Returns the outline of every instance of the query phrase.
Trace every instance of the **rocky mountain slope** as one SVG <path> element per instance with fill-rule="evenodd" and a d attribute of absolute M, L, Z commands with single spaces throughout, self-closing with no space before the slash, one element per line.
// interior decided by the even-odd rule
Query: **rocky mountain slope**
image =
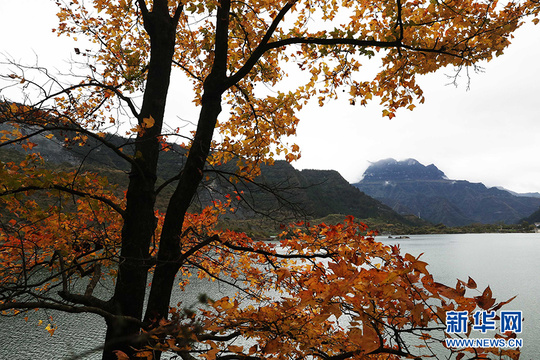
<path fill-rule="evenodd" d="M 236 219 L 249 218 L 259 214 L 278 219 L 295 220 L 324 217 L 330 214 L 352 215 L 361 219 L 374 218 L 385 222 L 412 225 L 423 224 L 410 218 L 405 218 L 377 200 L 366 195 L 350 184 L 336 171 L 305 170 L 299 171 L 285 161 L 276 161 L 274 166 L 263 166 L 261 175 L 252 182 L 246 181 L 230 182 L 230 175 L 235 170 L 233 164 L 207 169 L 204 184 L 201 185 L 198 196 L 193 205 L 196 209 L 206 205 L 213 200 L 223 200 L 229 194 L 238 194 L 242 200 L 235 204 L 237 210 L 234 215 Z M 108 177 L 111 183 L 127 184 L 129 166 L 110 149 L 90 138 L 82 148 L 76 144 L 66 147 L 63 140 L 74 135 L 65 132 L 62 136 L 47 137 L 45 133 L 32 139 L 37 145 L 34 150 L 39 150 L 46 161 L 52 166 L 86 169 L 99 172 Z M 171 144 L 170 151 L 162 153 L 160 160 L 158 185 L 177 175 L 183 165 L 185 150 L 178 146 Z M 21 160 L 24 155 L 20 151 L 20 147 L 12 146 L 0 147 L 0 161 Z M 106 139 L 109 143 L 122 148 L 125 153 L 129 154 L 133 152 L 130 148 L 130 140 L 119 136 L 108 134 Z M 174 182 L 161 191 L 157 204 L 163 211 L 166 207 L 166 201 L 173 190 Z"/>
<path fill-rule="evenodd" d="M 434 223 L 442 223 L 448 226 L 459 226 L 474 223 L 492 224 L 502 222 L 509 224 L 518 222 L 538 209 L 540 205 L 540 198 L 514 195 L 508 191 L 495 188 L 488 188 L 480 183 L 473 183 L 462 180 L 450 180 L 434 165 L 425 166 L 414 159 L 399 161 L 392 159 L 386 159 L 374 163 L 365 171 L 363 179 L 353 185 L 367 194 L 379 200 L 401 214 L 413 214 Z"/>
<path fill-rule="evenodd" d="M 536 223 L 540 223 L 540 209 L 539 207 L 536 211 L 527 217 L 521 220 L 531 224 Z"/>

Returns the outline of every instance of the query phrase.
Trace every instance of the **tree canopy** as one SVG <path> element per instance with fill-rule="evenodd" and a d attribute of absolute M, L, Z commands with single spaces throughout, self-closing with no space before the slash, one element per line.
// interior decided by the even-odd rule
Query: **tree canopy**
<path fill-rule="evenodd" d="M 188 211 L 204 178 L 218 165 L 233 161 L 237 171 L 223 176 L 250 181 L 259 173 L 259 166 L 280 157 L 292 162 L 300 156 L 300 148 L 289 142 L 300 119 L 295 114 L 313 98 L 321 105 L 340 96 L 348 96 L 352 105 L 363 105 L 375 98 L 384 106 L 383 115 L 392 118 L 400 108 L 412 109 L 425 98 L 415 78 L 449 65 L 459 73 L 502 53 L 526 15 L 538 9 L 533 2 L 499 4 L 494 1 L 461 0 L 443 1 L 320 1 L 308 0 L 270 1 L 58 0 L 58 35 L 89 40 L 90 49 L 75 48 L 74 67 L 58 76 L 48 69 L 4 59 L 1 76 L 3 89 L 21 89 L 19 99 L 6 99 L 1 105 L 1 148 L 21 146 L 28 155 L 21 161 L 3 161 L 0 165 L 0 202 L 0 310 L 10 314 L 37 308 L 96 313 L 107 321 L 103 359 L 160 358 L 160 351 L 173 351 L 185 360 L 203 357 L 210 359 L 316 358 L 327 359 L 392 359 L 418 357 L 421 351 L 408 335 L 430 344 L 444 340 L 444 311 L 500 308 L 488 288 L 473 298 L 465 290 L 477 287 L 472 279 L 449 287 L 435 282 L 420 259 L 374 241 L 366 226 L 350 218 L 338 225 L 298 223 L 285 228 L 274 242 L 255 241 L 245 234 L 216 228 L 218 216 L 234 210 L 232 200 L 243 200 L 242 192 L 216 198 L 212 205 L 193 213 Z M 73 149 L 79 146 L 106 149 L 132 170 L 123 175 L 125 187 L 111 186 L 105 176 L 80 164 L 70 169 L 51 166 L 40 154 L 34 138 L 43 137 Z M 220 299 L 201 299 L 201 309 L 169 308 L 172 289 L 179 280 L 183 287 L 194 275 L 233 285 L 238 294 Z M 180 73 L 200 114 L 194 127 L 186 130 L 182 122 L 166 115 L 167 101 L 176 101 L 169 90 L 174 73 Z M 186 150 L 177 152 L 179 171 L 168 179 L 158 179 L 159 158 L 172 147 L 166 141 L 175 139 Z M 114 277 L 115 289 L 108 299 L 95 296 L 93 291 L 108 276 Z M 362 64 L 380 61 L 380 67 L 372 79 L 364 78 Z M 169 189 L 166 212 L 157 211 L 156 198 Z M 127 139 L 118 144 L 111 132 L 126 134 Z M 480 350 L 464 349 L 473 358 L 481 358 Z M 518 350 L 501 350 L 516 359 Z M 284 81 L 298 71 L 294 81 Z"/>

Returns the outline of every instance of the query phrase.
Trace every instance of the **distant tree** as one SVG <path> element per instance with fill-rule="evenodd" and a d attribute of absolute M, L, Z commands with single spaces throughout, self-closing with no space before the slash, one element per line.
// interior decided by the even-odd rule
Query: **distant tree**
<path fill-rule="evenodd" d="M 175 351 L 185 360 L 200 356 L 213 359 L 314 358 L 329 359 L 414 357 L 418 350 L 406 342 L 403 334 L 413 334 L 427 342 L 442 338 L 444 310 L 497 307 L 488 289 L 476 298 L 465 297 L 465 286 L 476 287 L 470 281 L 451 288 L 434 282 L 423 261 L 364 237 L 366 229 L 349 218 L 343 225 L 292 227 L 279 238 L 279 245 L 255 241 L 242 234 L 214 229 L 219 214 L 230 210 L 226 199 L 193 215 L 187 211 L 206 172 L 205 166 L 237 160 L 237 175 L 248 179 L 258 174 L 258 166 L 283 155 L 289 162 L 299 158 L 299 146 L 285 142 L 294 133 L 299 120 L 294 114 L 315 97 L 321 105 L 346 91 L 351 103 L 363 105 L 376 96 L 384 107 L 383 114 L 391 119 L 399 108 L 411 109 L 425 100 L 415 77 L 451 65 L 459 72 L 500 54 L 532 5 L 469 0 L 441 1 L 231 1 L 59 0 L 57 34 L 92 40 L 92 49 L 74 48 L 79 64 L 69 74 L 56 77 L 49 70 L 5 60 L 2 78 L 6 87 L 19 87 L 24 99 L 2 103 L 2 122 L 14 127 L 2 129 L 2 146 L 20 144 L 29 154 L 22 162 L 3 162 L 0 167 L 2 214 L 0 229 L 0 310 L 13 313 L 36 308 L 99 314 L 108 324 L 102 359 L 159 358 L 160 350 Z M 45 165 L 32 138 L 39 136 L 65 138 L 66 146 L 78 146 L 94 140 L 131 167 L 126 190 L 111 188 L 104 177 L 78 168 L 70 172 Z M 171 293 L 178 275 L 183 286 L 194 273 L 237 286 L 239 297 L 213 300 L 199 314 L 178 309 L 169 311 Z M 185 133 L 174 121 L 164 123 L 172 71 L 185 75 L 200 113 L 195 130 Z M 189 153 L 177 175 L 157 184 L 157 167 L 162 151 L 168 150 L 166 137 L 179 138 Z M 107 274 L 115 277 L 115 291 L 109 299 L 98 298 L 93 291 Z M 368 60 L 383 64 L 373 79 L 363 81 L 359 75 L 362 63 Z M 168 186 L 174 187 L 165 215 L 155 211 L 156 197 Z M 280 89 L 280 83 L 291 70 L 284 64 L 295 64 L 301 71 L 292 88 Z M 115 145 L 106 134 L 116 128 L 129 133 L 129 144 Z M 255 345 L 247 348 L 231 342 L 240 337 Z M 74 286 L 86 280 L 84 293 Z M 149 274 L 153 272 L 152 283 L 147 294 Z M 335 321 L 347 318 L 347 326 Z"/>

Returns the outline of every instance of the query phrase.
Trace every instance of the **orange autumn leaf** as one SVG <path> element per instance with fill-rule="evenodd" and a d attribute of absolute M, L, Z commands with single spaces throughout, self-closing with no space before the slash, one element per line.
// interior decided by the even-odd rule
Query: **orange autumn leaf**
<path fill-rule="evenodd" d="M 470 277 L 469 276 L 466 286 L 470 289 L 476 289 L 477 287 L 477 285 L 475 281 Z"/>
<path fill-rule="evenodd" d="M 57 328 L 57 327 L 50 324 L 48 324 L 45 329 L 49 332 L 50 336 L 53 336 Z"/>
<path fill-rule="evenodd" d="M 153 350 L 179 352 L 186 358 L 197 357 L 211 359 L 218 357 L 296 359 L 309 357 L 391 359 L 417 357 L 416 348 L 408 345 L 410 337 L 425 341 L 443 338 L 445 311 L 493 307 L 491 289 L 476 298 L 467 296 L 465 288 L 477 287 L 472 278 L 453 287 L 436 282 L 425 261 L 375 241 L 367 226 L 348 216 L 339 224 L 294 223 L 283 227 L 272 241 L 262 241 L 228 227 L 234 214 L 246 216 L 245 210 L 231 208 L 231 201 L 248 201 L 251 194 L 224 196 L 261 176 L 261 166 L 274 164 L 278 159 L 293 162 L 300 158 L 300 147 L 292 142 L 301 120 L 300 111 L 310 104 L 323 105 L 343 97 L 353 106 L 379 101 L 383 117 L 398 118 L 402 108 L 411 110 L 426 100 L 417 79 L 442 68 L 460 71 L 502 54 L 527 13 L 537 18 L 539 5 L 529 1 L 495 6 L 489 1 L 352 1 L 270 0 L 254 1 L 76 0 L 57 3 L 58 35 L 85 41 L 90 49 L 74 46 L 77 65 L 72 67 L 73 75 L 56 79 L 48 69 L 13 63 L 2 78 L 29 103 L 0 102 L 0 120 L 13 128 L 2 132 L 0 142 L 26 150 L 21 159 L 0 162 L 1 203 L 0 250 L 0 310 L 11 316 L 33 307 L 91 312 L 106 319 L 105 358 L 153 358 Z M 174 283 L 186 292 L 190 282 L 202 280 L 234 290 L 215 299 L 201 294 L 197 309 L 170 303 Z M 32 140 L 43 135 L 50 146 L 58 141 L 68 166 L 52 166 Z M 192 102 L 199 114 L 187 113 L 176 103 Z M 133 334 L 143 334 L 144 344 L 132 345 Z M 242 349 L 235 341 L 247 340 L 250 349 Z M 98 153 L 99 166 L 86 166 Z M 219 189 L 221 179 L 235 189 Z M 362 70 L 368 65 L 375 65 L 371 75 Z M 168 136 L 182 144 L 165 143 Z M 171 89 L 181 89 L 182 96 L 175 95 Z M 209 191 L 208 202 L 201 189 Z"/>
<path fill-rule="evenodd" d="M 129 360 L 129 356 L 125 353 L 122 351 L 118 350 L 114 350 L 113 353 L 116 355 L 117 359 L 118 360 Z"/>
<path fill-rule="evenodd" d="M 155 123 L 155 121 L 151 115 L 147 118 L 144 118 L 142 122 L 142 127 L 147 129 L 153 127 Z"/>
<path fill-rule="evenodd" d="M 484 290 L 484 291 L 481 296 L 475 297 L 475 299 L 479 307 L 485 310 L 489 309 L 493 306 L 495 302 L 495 298 L 492 297 L 492 292 L 489 286 Z"/>

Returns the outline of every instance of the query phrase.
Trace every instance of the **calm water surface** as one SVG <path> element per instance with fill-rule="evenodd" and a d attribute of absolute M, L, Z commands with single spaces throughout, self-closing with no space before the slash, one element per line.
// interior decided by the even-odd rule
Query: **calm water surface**
<path fill-rule="evenodd" d="M 521 359 L 530 360 L 540 359 L 540 309 L 538 305 L 540 294 L 540 234 L 460 234 L 458 235 L 413 235 L 408 239 L 397 240 L 381 237 L 377 239 L 387 244 L 400 244 L 402 251 L 410 253 L 416 256 L 423 252 L 422 259 L 430 264 L 428 268 L 438 282 L 454 286 L 457 279 L 467 280 L 470 275 L 482 290 L 489 285 L 498 301 L 504 301 L 518 294 L 516 299 L 504 308 L 511 310 L 522 310 L 524 315 L 523 332 L 519 337 L 524 338 L 524 346 Z M 53 338 L 43 328 L 36 325 L 39 319 L 46 320 L 47 314 L 39 312 L 30 315 L 27 323 L 21 318 L 0 318 L 0 360 L 21 360 L 91 359 L 100 359 L 99 352 L 81 356 L 83 352 L 88 351 L 98 346 L 104 337 L 104 322 L 99 316 L 60 314 L 50 311 L 59 327 Z M 172 304 L 181 300 L 185 304 L 195 304 L 199 293 L 206 293 L 217 298 L 222 294 L 227 293 L 229 289 L 204 281 L 195 281 L 187 293 L 178 293 Z M 496 332 L 488 333 L 492 337 Z"/>
<path fill-rule="evenodd" d="M 460 234 L 456 235 L 413 235 L 408 239 L 397 240 L 380 237 L 377 239 L 387 244 L 399 244 L 403 253 L 407 252 L 414 255 L 423 254 L 421 259 L 429 263 L 428 270 L 434 275 L 435 280 L 454 287 L 458 278 L 467 281 L 469 275 L 478 283 L 479 296 L 488 284 L 498 302 L 507 300 L 516 295 L 516 299 L 502 308 L 508 310 L 522 310 L 525 319 L 523 323 L 523 332 L 518 336 L 524 340 L 521 359 L 530 360 L 540 359 L 540 310 L 539 306 L 540 290 L 540 234 Z M 486 333 L 488 337 L 492 337 L 498 332 L 492 331 Z"/>

